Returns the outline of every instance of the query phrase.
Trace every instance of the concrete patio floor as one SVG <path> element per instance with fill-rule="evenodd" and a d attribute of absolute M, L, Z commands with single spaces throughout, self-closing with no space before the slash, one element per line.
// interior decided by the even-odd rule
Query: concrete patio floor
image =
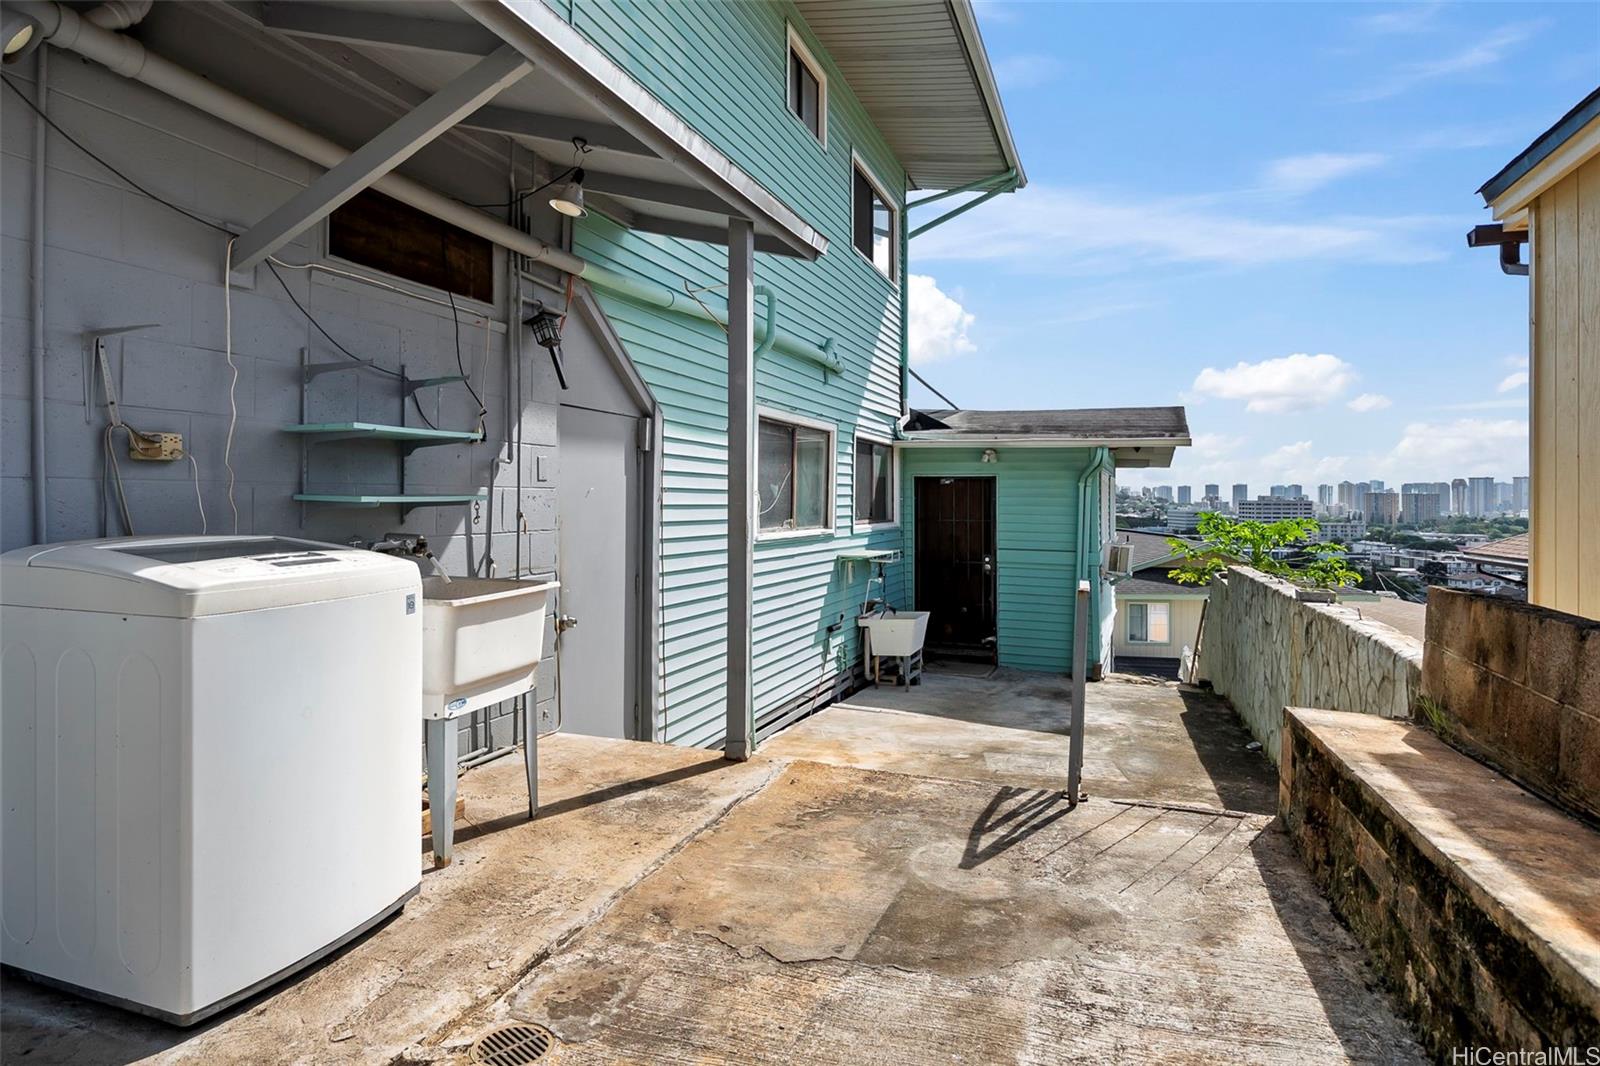
<path fill-rule="evenodd" d="M 398 917 L 311 972 L 195 1031 L 182 1032 L 8 978 L 0 1006 L 5 1061 L 40 1063 L 205 1062 L 465 1062 L 470 1041 L 491 1024 L 518 1019 L 546 1024 L 561 1039 L 560 1063 L 1282 1062 L 1422 1062 L 1421 1054 L 1271 819 L 1276 778 L 1227 709 L 1203 693 L 1113 679 L 1091 687 L 1084 803 L 1071 809 L 1058 790 L 1065 758 L 1064 682 L 1039 675 L 999 673 L 989 679 L 930 675 L 915 690 L 868 690 L 792 728 L 743 765 L 697 750 L 559 735 L 543 744 L 541 817 L 526 821 L 519 759 L 500 760 L 462 777 L 467 820 L 458 831 L 457 864 L 425 876 L 422 895 Z"/>

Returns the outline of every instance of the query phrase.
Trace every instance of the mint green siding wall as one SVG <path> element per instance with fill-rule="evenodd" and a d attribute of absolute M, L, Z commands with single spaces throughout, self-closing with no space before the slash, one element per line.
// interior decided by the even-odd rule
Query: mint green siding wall
<path fill-rule="evenodd" d="M 1024 669 L 1069 672 L 1078 559 L 1078 479 L 1093 456 L 1088 449 L 1001 448 L 996 463 L 982 463 L 980 448 L 901 448 L 901 484 L 907 605 L 914 605 L 915 515 L 915 484 L 918 477 L 963 476 L 993 477 L 996 481 L 998 636 L 1000 665 Z M 1091 479 L 1090 508 L 1098 507 L 1099 478 Z"/>
<path fill-rule="evenodd" d="M 757 403 L 837 426 L 836 524 L 833 533 L 756 545 L 754 677 L 758 720 L 818 689 L 859 655 L 855 619 L 865 592 L 865 567 L 849 582 L 835 556 L 848 547 L 899 545 L 895 529 L 856 535 L 852 530 L 852 435 L 857 426 L 888 436 L 900 412 L 900 291 L 852 249 L 849 232 L 852 149 L 893 192 L 904 189 L 904 174 L 827 57 L 789 6 L 770 3 L 644 3 L 627 0 L 578 0 L 557 5 L 580 30 L 702 134 L 828 237 L 830 250 L 815 263 L 758 254 L 755 279 L 779 293 L 781 329 L 820 342 L 830 338 L 845 371 L 836 375 L 779 354 L 765 356 L 757 367 Z M 631 357 L 663 407 L 665 425 L 658 739 L 707 746 L 721 741 L 725 716 L 726 592 L 726 335 L 715 325 L 630 304 L 601 293 L 601 302 Z M 574 228 L 574 251 L 592 261 L 678 288 L 723 285 L 727 277 L 726 251 L 723 247 L 632 233 L 595 213 Z M 829 75 L 827 151 L 785 109 L 787 21 L 792 21 Z M 723 291 L 700 293 L 706 303 L 725 307 Z M 843 614 L 845 623 L 834 636 L 825 630 Z M 890 595 L 900 597 L 895 574 Z"/>

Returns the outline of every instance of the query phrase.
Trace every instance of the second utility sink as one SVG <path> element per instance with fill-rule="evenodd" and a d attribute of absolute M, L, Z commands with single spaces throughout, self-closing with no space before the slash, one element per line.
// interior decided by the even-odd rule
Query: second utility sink
<path fill-rule="evenodd" d="M 532 582 L 498 578 L 429 578 L 423 580 L 423 718 L 452 718 L 525 692 L 533 685 L 536 668 L 542 656 L 547 598 L 558 582 Z"/>

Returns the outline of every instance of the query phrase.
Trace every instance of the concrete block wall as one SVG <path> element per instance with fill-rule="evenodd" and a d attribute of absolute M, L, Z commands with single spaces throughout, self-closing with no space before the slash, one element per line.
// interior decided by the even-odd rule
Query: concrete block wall
<path fill-rule="evenodd" d="M 417 509 L 403 520 L 395 507 L 361 510 L 298 504 L 302 444 L 281 426 L 301 420 L 300 359 L 344 359 L 303 316 L 265 266 L 236 277 L 231 297 L 236 423 L 230 455 L 235 477 L 231 501 L 224 461 L 230 415 L 230 370 L 225 357 L 224 236 L 139 194 L 52 131 L 46 153 L 46 402 L 49 541 L 125 533 L 101 492 L 106 411 L 98 381 L 85 405 L 86 331 L 149 324 L 107 342 L 108 363 L 125 421 L 143 430 L 179 432 L 198 466 L 198 491 L 210 533 L 275 533 L 340 543 L 400 531 L 425 534 L 449 573 L 486 573 L 491 552 L 498 575 L 511 575 L 519 549 L 523 571 L 540 573 L 556 567 L 557 390 L 547 359 L 529 359 L 523 371 L 525 404 L 508 403 L 505 293 L 491 306 L 460 300 L 459 327 L 448 307 L 324 272 L 280 269 L 284 284 L 334 338 L 355 354 L 418 377 L 457 373 L 456 344 L 486 407 L 486 444 L 420 449 L 408 460 L 407 491 L 421 493 L 491 492 L 486 505 Z M 49 113 L 63 128 L 147 188 L 201 216 L 232 227 L 256 222 L 320 172 L 311 164 L 86 61 L 54 51 L 49 59 Z M 34 115 L 7 88 L 0 117 L 0 180 L 4 189 L 0 236 L 0 548 L 31 544 L 30 349 Z M 116 439 L 130 511 L 138 534 L 201 532 L 194 467 L 190 464 L 129 461 L 121 434 Z M 310 385 L 306 421 L 399 420 L 398 383 L 387 375 L 357 370 L 318 377 Z M 312 448 L 309 487 L 326 492 L 397 491 L 398 450 L 379 442 L 342 442 Z M 505 195 L 505 170 L 461 152 L 449 193 L 480 202 Z M 472 429 L 478 408 L 464 387 L 453 385 L 419 394 L 430 417 L 442 427 Z M 312 262 L 322 257 L 323 229 L 316 227 L 277 254 L 287 262 Z M 539 697 L 545 722 L 555 721 L 553 664 L 546 658 Z M 508 704 L 491 717 L 484 743 L 510 741 Z M 7 67 L 6 78 L 33 96 L 32 64 Z M 507 444 L 520 420 L 524 444 Z"/>
<path fill-rule="evenodd" d="M 1600 822 L 1600 622 L 1538 606 L 1475 594 L 1438 589 L 1430 593 L 1421 688 L 1434 710 L 1427 721 L 1448 743 L 1490 764 L 1541 795 L 1593 822 Z"/>
<path fill-rule="evenodd" d="M 1200 676 L 1227 698 L 1274 763 L 1278 760 L 1284 707 L 1305 706 L 1404 718 L 1409 716 L 1420 685 L 1423 644 L 1381 623 L 1361 619 L 1358 611 L 1337 604 L 1302 602 L 1294 585 L 1246 567 L 1234 567 L 1212 585 L 1200 640 Z"/>

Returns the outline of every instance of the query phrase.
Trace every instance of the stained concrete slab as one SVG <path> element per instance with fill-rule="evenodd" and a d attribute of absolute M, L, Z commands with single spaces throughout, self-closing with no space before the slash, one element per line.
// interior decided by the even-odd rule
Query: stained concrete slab
<path fill-rule="evenodd" d="M 7 977 L 0 992 L 0 1060 L 45 1064 L 196 1063 L 367 1063 L 396 1061 L 474 1008 L 493 1001 L 553 950 L 610 907 L 619 895 L 735 804 L 763 786 L 782 766 L 770 763 L 732 764 L 705 750 L 561 735 L 541 743 L 541 809 L 537 822 L 528 822 L 521 758 L 506 758 L 466 773 L 460 782 L 466 818 L 458 822 L 455 864 L 424 874 L 421 894 L 394 919 L 329 961 L 196 1029 L 184 1031 Z"/>
<path fill-rule="evenodd" d="M 1134 1061 L 1413 1062 L 1419 1053 L 1269 817 L 1274 774 L 1221 703 L 1174 687 L 1109 681 L 1091 687 L 1089 801 L 1072 810 L 1058 790 L 1065 744 L 1060 680 L 1019 674 L 964 689 L 934 678 L 910 693 L 879 690 L 818 716 L 739 765 L 710 752 L 563 735 L 542 744 L 543 812 L 527 822 L 520 759 L 507 759 L 464 774 L 455 866 L 425 876 L 422 896 L 400 916 L 328 962 L 197 1031 L 183 1032 L 12 980 L 0 992 L 0 1058 L 38 1063 L 457 1063 L 488 1024 L 519 1017 L 548 1023 L 564 1041 L 560 1062 L 862 1063 Z"/>
<path fill-rule="evenodd" d="M 767 755 L 960 780 L 986 781 L 1043 789 L 1063 787 L 1067 771 L 1070 680 L 1057 675 L 1001 669 L 985 676 L 927 671 L 919 686 L 868 688 L 784 731 L 763 748 Z M 1121 678 L 1087 685 L 1083 789 L 1092 797 L 1153 800 L 1265 814 L 1276 810 L 1276 775 L 1230 707 L 1207 691 L 1152 679 Z"/>
<path fill-rule="evenodd" d="M 1364 965 L 1269 818 L 1097 800 L 1070 809 L 1061 794 L 981 781 L 956 781 L 795 761 L 779 778 L 677 854 L 471 1026 L 444 1039 L 442 1053 L 459 1053 L 482 1026 L 514 1019 L 544 1024 L 561 1038 L 563 1063 L 815 1063 L 819 1064 L 966 1062 L 1413 1062 L 1421 1055 L 1380 994 L 1367 987 Z"/>

